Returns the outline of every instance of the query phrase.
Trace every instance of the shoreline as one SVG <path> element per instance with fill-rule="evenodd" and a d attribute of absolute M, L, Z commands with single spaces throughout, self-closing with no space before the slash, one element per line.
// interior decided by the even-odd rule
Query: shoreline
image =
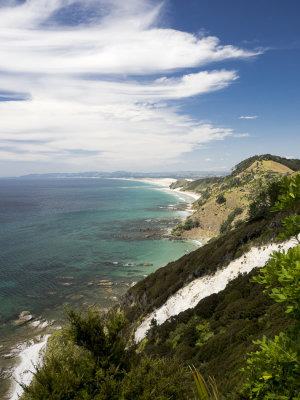
<path fill-rule="evenodd" d="M 22 342 L 17 343 L 16 346 L 24 345 L 14 360 L 16 361 L 9 379 L 10 383 L 9 391 L 5 395 L 5 399 L 10 400 L 17 400 L 22 392 L 22 388 L 19 383 L 27 385 L 31 382 L 34 370 L 34 366 L 42 362 L 42 355 L 47 345 L 47 340 L 51 335 L 50 331 L 46 332 L 44 331 L 30 337 L 21 343 Z M 192 203 L 195 199 L 195 194 L 190 195 L 189 193 L 180 192 L 179 190 L 173 190 L 169 188 L 169 185 L 177 180 L 172 178 L 150 179 L 129 179 L 115 178 L 122 180 L 140 181 L 148 184 L 158 186 L 156 187 L 151 187 L 156 190 L 162 190 L 168 192 L 174 196 L 174 195 L 186 204 L 186 211 L 181 211 L 184 217 L 181 219 L 185 220 L 191 211 L 190 211 Z M 204 243 L 197 240 L 184 239 L 183 241 L 194 242 L 198 248 Z"/>
<path fill-rule="evenodd" d="M 150 184 L 159 186 L 171 192 L 180 194 L 184 196 L 184 195 L 193 199 L 194 200 L 192 203 L 200 198 L 201 196 L 195 192 L 187 191 L 181 191 L 180 188 L 172 189 L 169 186 L 173 183 L 177 181 L 177 179 L 173 178 L 110 178 L 108 179 L 113 179 L 131 181 L 136 181 Z"/>
<path fill-rule="evenodd" d="M 52 335 L 48 334 L 46 335 L 41 335 L 40 341 L 36 343 L 33 343 L 20 352 L 19 356 L 20 362 L 16 367 L 13 372 L 12 377 L 14 381 L 14 384 L 9 394 L 9 400 L 18 400 L 23 393 L 23 387 L 19 384 L 25 385 L 29 385 L 32 379 L 37 367 L 41 364 L 46 350 L 48 338 Z"/>

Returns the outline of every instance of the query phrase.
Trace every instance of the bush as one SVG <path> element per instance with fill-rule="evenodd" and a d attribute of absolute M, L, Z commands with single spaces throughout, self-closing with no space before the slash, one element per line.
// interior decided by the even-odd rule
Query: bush
<path fill-rule="evenodd" d="M 275 340 L 267 340 L 265 336 L 261 342 L 260 340 L 253 342 L 259 346 L 261 350 L 251 353 L 247 362 L 247 366 L 244 370 L 247 374 L 247 379 L 242 392 L 248 399 L 280 399 L 284 400 L 291 399 L 298 399 L 300 395 L 300 387 L 299 383 L 300 375 L 299 349 L 296 344 L 283 333 L 281 333 L 273 339 Z"/>
<path fill-rule="evenodd" d="M 219 205 L 220 204 L 226 203 L 226 199 L 224 195 L 225 194 L 221 194 L 217 197 L 216 201 Z"/>
<path fill-rule="evenodd" d="M 226 220 L 222 222 L 221 226 L 220 227 L 220 233 L 224 234 L 224 233 L 228 232 L 232 229 L 232 225 L 231 224 L 236 216 L 242 214 L 243 211 L 242 208 L 238 207 L 236 207 L 228 216 Z"/>
<path fill-rule="evenodd" d="M 191 391 L 191 377 L 187 368 L 182 367 L 177 359 L 153 358 L 144 355 L 144 358 L 127 374 L 125 378 L 120 384 L 120 395 L 119 399 L 126 400 L 131 400 L 135 399 L 144 400 L 151 400 L 155 399 L 159 400 L 176 399 L 181 400 L 190 399 Z"/>
<path fill-rule="evenodd" d="M 271 209 L 275 204 L 277 200 L 281 190 L 280 181 L 276 181 L 270 183 L 268 187 L 260 192 L 255 199 L 250 203 L 249 208 L 249 220 L 252 221 L 268 217 L 271 213 Z"/>
<path fill-rule="evenodd" d="M 136 354 L 134 345 L 128 346 L 128 339 L 125 334 L 126 322 L 122 313 L 115 311 L 111 311 L 104 317 L 90 310 L 85 313 L 81 313 L 68 309 L 67 314 L 70 326 L 55 334 L 50 339 L 48 352 L 45 358 L 44 366 L 38 367 L 33 380 L 29 387 L 24 387 L 24 400 L 115 400 L 129 400 L 133 399 L 150 400 L 154 398 L 160 400 L 176 399 L 180 400 L 188 399 L 191 392 L 192 379 L 187 369 L 182 367 L 176 359 L 163 359 L 147 357 Z"/>

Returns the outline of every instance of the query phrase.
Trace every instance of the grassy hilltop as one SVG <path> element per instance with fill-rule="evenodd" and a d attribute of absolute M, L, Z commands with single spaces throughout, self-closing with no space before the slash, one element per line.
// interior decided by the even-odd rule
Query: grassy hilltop
<path fill-rule="evenodd" d="M 170 188 L 181 188 L 182 191 L 194 191 L 201 195 L 200 199 L 193 204 L 194 214 L 183 223 L 178 226 L 173 230 L 173 235 L 185 238 L 214 237 L 222 233 L 229 232 L 232 228 L 237 227 L 247 218 L 250 204 L 261 190 L 265 188 L 272 182 L 276 181 L 284 176 L 288 176 L 300 169 L 300 161 L 283 158 L 266 154 L 249 158 L 236 165 L 232 173 L 225 177 L 214 177 L 199 179 L 191 182 L 182 180 L 174 183 Z"/>

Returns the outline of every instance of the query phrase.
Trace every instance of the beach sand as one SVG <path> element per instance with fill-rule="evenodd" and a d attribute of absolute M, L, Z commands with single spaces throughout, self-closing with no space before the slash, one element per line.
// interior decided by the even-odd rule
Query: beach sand
<path fill-rule="evenodd" d="M 172 192 L 175 192 L 181 195 L 192 198 L 194 201 L 199 199 L 201 197 L 200 194 L 194 192 L 188 191 L 183 191 L 179 188 L 174 189 L 170 189 L 170 185 L 178 180 L 174 178 L 113 178 L 116 179 L 120 179 L 124 180 L 137 181 L 146 183 L 159 186 L 168 190 Z"/>

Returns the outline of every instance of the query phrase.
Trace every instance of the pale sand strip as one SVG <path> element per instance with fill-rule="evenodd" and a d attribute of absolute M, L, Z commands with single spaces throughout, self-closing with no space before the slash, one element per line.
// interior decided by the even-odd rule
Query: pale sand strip
<path fill-rule="evenodd" d="M 156 185 L 169 190 L 171 192 L 175 192 L 179 194 L 187 197 L 191 197 L 192 199 L 196 200 L 200 198 L 200 194 L 194 192 L 186 191 L 181 191 L 180 188 L 172 189 L 168 187 L 173 183 L 177 181 L 177 179 L 173 178 L 113 178 L 116 179 L 133 181 L 137 181 L 150 184 Z"/>
<path fill-rule="evenodd" d="M 217 271 L 214 275 L 209 275 L 196 279 L 181 289 L 168 299 L 161 307 L 150 314 L 141 324 L 137 329 L 135 333 L 135 341 L 139 343 L 146 335 L 146 333 L 150 326 L 152 319 L 156 320 L 159 326 L 172 316 L 177 315 L 181 312 L 194 307 L 204 298 L 214 293 L 217 293 L 225 288 L 228 283 L 240 274 L 249 273 L 254 267 L 263 267 L 269 259 L 272 252 L 284 249 L 286 250 L 297 245 L 296 239 L 291 239 L 283 243 L 279 244 L 273 243 L 261 248 L 254 247 L 238 259 L 234 260 L 226 267 Z"/>

